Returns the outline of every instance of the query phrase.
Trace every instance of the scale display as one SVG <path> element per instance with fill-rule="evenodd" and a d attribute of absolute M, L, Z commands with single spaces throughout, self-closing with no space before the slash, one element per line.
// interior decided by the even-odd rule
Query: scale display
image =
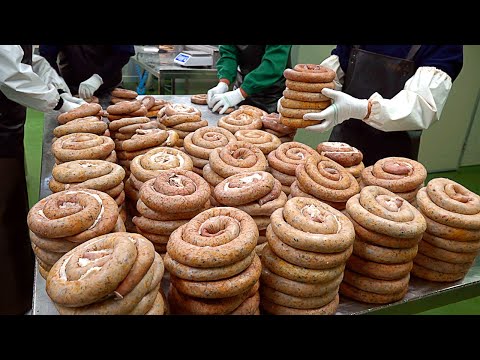
<path fill-rule="evenodd" d="M 213 66 L 213 59 L 212 55 L 204 52 L 198 51 L 187 51 L 181 52 L 174 58 L 174 63 L 183 66 L 192 67 Z"/>

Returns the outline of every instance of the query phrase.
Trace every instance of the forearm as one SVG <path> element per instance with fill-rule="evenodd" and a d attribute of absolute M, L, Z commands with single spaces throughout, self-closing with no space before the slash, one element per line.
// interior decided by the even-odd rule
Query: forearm
<path fill-rule="evenodd" d="M 335 90 L 339 90 L 338 91 L 342 90 L 345 74 L 341 68 L 338 55 L 331 55 L 322 62 L 321 65 L 329 68 L 336 72 L 336 76 L 334 80 Z"/>
<path fill-rule="evenodd" d="M 220 45 L 219 49 L 220 57 L 216 64 L 217 72 L 217 76 L 219 80 L 224 82 L 228 85 L 234 82 L 236 76 L 238 63 L 237 60 L 237 48 L 233 45 Z"/>
<path fill-rule="evenodd" d="M 2 45 L 0 48 L 0 91 L 8 98 L 22 105 L 44 112 L 53 110 L 58 104 L 60 97 L 56 89 L 53 85 L 48 85 L 33 71 L 31 66 L 21 63 L 23 52 L 20 46 L 14 45 Z"/>
<path fill-rule="evenodd" d="M 420 67 L 412 78 L 409 79 L 405 85 L 404 89 L 391 99 L 384 99 L 380 94 L 375 93 L 370 97 L 371 109 L 370 114 L 364 121 L 371 126 L 383 131 L 397 131 L 420 130 L 429 128 L 432 124 L 440 118 L 444 106 L 448 97 L 452 84 L 451 77 L 439 69 L 432 67 Z"/>
<path fill-rule="evenodd" d="M 265 53 L 259 66 L 255 69 L 246 75 L 241 86 L 241 88 L 246 94 L 251 95 L 258 93 L 273 85 L 283 77 L 283 73 L 286 67 L 290 53 L 291 47 L 290 45 L 271 45 L 266 48 Z"/>

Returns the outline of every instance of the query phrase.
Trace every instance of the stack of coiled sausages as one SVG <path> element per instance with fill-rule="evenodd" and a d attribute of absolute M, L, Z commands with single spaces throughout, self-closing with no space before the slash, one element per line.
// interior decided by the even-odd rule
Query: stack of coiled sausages
<path fill-rule="evenodd" d="M 339 210 L 343 210 L 349 198 L 361 191 L 358 183 L 353 176 L 342 166 L 322 155 L 308 156 L 304 163 L 298 165 L 295 171 L 297 180 L 291 186 L 290 197 L 312 197 L 320 200 Z"/>
<path fill-rule="evenodd" d="M 61 315 L 163 315 L 166 311 L 166 305 L 160 287 L 161 282 L 164 271 L 164 266 L 160 255 L 156 254 L 152 244 L 140 235 L 122 232 L 96 237 L 68 252 L 53 266 L 48 276 L 46 284 L 46 290 Z"/>
<path fill-rule="evenodd" d="M 235 136 L 225 129 L 217 127 L 203 127 L 187 135 L 184 140 L 184 151 L 189 155 L 193 162 L 193 171 L 203 176 L 203 167 L 209 163 L 210 152 L 217 148 L 221 148 L 232 142 L 236 141 Z"/>
<path fill-rule="evenodd" d="M 158 113 L 157 118 L 160 124 L 166 127 L 166 129 L 173 130 L 178 134 L 179 138 L 176 145 L 179 147 L 183 146 L 184 139 L 189 134 L 200 128 L 208 126 L 208 121 L 201 119 L 201 111 L 195 107 L 182 104 L 169 104 L 161 109 Z"/>
<path fill-rule="evenodd" d="M 362 302 L 382 304 L 390 303 L 402 299 L 408 291 L 408 285 L 414 258 L 417 254 L 418 244 L 426 228 L 426 222 L 420 212 L 407 201 L 386 189 L 376 186 L 367 186 L 359 193 L 348 200 L 346 209 L 355 229 L 356 235 L 353 253 L 348 261 L 343 282 L 340 288 L 341 294 Z"/>
<path fill-rule="evenodd" d="M 338 290 L 342 279 L 346 261 L 351 254 L 355 233 L 352 225 L 345 215 L 331 207 L 315 199 L 298 197 L 288 200 L 284 207 L 275 211 L 271 217 L 271 224 L 267 229 L 267 236 L 268 244 L 262 251 L 261 306 L 268 313 L 283 315 L 318 315 L 335 314 L 339 301 Z"/>
<path fill-rule="evenodd" d="M 258 244 L 256 248 L 257 253 L 260 253 L 266 243 L 266 231 L 267 227 L 270 223 L 270 215 L 277 209 L 283 207 L 288 198 L 281 189 L 281 184 L 269 173 L 262 171 L 255 171 L 234 175 L 227 178 L 220 183 L 214 188 L 213 197 L 216 203 L 215 205 L 236 207 L 252 216 L 259 230 L 259 237 Z"/>
<path fill-rule="evenodd" d="M 167 246 L 167 253 L 164 259 L 166 268 L 170 273 L 171 284 L 168 295 L 170 307 L 173 314 L 201 314 L 210 315 L 233 314 L 252 315 L 259 314 L 259 303 L 260 299 L 258 291 L 261 268 L 261 262 L 255 251 L 258 237 L 258 229 L 253 219 L 243 211 L 229 207 L 211 208 L 201 213 L 172 233 Z"/>
<path fill-rule="evenodd" d="M 283 93 L 283 97 L 280 100 L 280 108 L 279 110 L 281 123 L 287 126 L 295 128 L 301 128 L 320 123 L 315 120 L 303 120 L 303 116 L 309 113 L 320 112 L 331 104 L 331 100 L 320 92 L 325 88 L 333 89 L 334 85 L 333 81 L 336 75 L 334 71 L 324 66 L 312 64 L 298 64 L 292 69 L 285 69 L 284 74 L 286 80 L 286 88 Z"/>
<path fill-rule="evenodd" d="M 413 204 L 418 191 L 424 184 L 427 174 L 425 167 L 418 162 L 407 158 L 399 157 L 389 157 L 377 161 L 374 165 L 366 167 L 362 172 L 361 177 L 360 186 L 376 185 L 389 190 Z"/>
<path fill-rule="evenodd" d="M 91 189 L 101 191 L 112 197 L 119 207 L 119 213 L 124 223 L 126 219 L 124 183 L 125 173 L 121 166 L 102 160 L 77 160 L 55 166 L 52 171 L 52 177 L 49 182 L 49 188 L 54 193 L 65 190 L 84 189 Z"/>
<path fill-rule="evenodd" d="M 265 171 L 267 168 L 267 160 L 261 150 L 254 145 L 246 142 L 236 141 L 228 144 L 224 147 L 214 149 L 209 156 L 209 163 L 204 166 L 203 171 L 203 176 L 212 187 L 216 186 L 226 178 L 235 174 L 254 171 Z"/>
<path fill-rule="evenodd" d="M 133 217 L 133 223 L 136 225 L 137 231 L 148 239 L 154 244 L 155 250 L 159 253 L 165 253 L 168 240 L 171 233 L 179 227 L 184 224 L 204 210 L 209 208 L 210 187 L 206 181 L 198 175 L 191 171 L 176 169 L 163 172 L 154 178 L 147 181 L 141 187 L 137 204 L 137 210 L 141 216 Z"/>
<path fill-rule="evenodd" d="M 276 150 L 269 153 L 267 158 L 268 160 L 269 170 L 276 179 L 279 180 L 282 185 L 282 189 L 286 194 L 290 194 L 290 187 L 296 179 L 295 175 L 295 171 L 298 165 L 304 163 L 309 156 L 319 156 L 313 149 L 306 145 L 296 142 L 288 142 L 280 145 Z"/>
<path fill-rule="evenodd" d="M 417 192 L 417 204 L 427 223 L 427 228 L 419 245 L 418 253 L 414 260 L 412 272 L 415 276 L 432 281 L 446 282 L 460 280 L 466 275 L 473 263 L 480 247 L 480 197 L 463 186 L 451 180 L 443 178 L 436 178 L 429 181 L 428 185 Z"/>
<path fill-rule="evenodd" d="M 296 133 L 296 128 L 292 128 L 282 124 L 280 121 L 280 114 L 276 113 L 273 113 L 262 116 L 262 121 L 263 129 L 267 132 L 277 136 L 282 143 L 294 141 L 293 140 Z"/>
<path fill-rule="evenodd" d="M 342 166 L 360 182 L 361 173 L 365 167 L 362 161 L 363 159 L 363 154 L 357 149 L 345 143 L 341 142 L 321 142 L 316 148 L 318 153 L 336 162 Z"/>
<path fill-rule="evenodd" d="M 109 233 L 113 231 L 124 231 L 123 223 L 119 219 L 118 206 L 112 198 L 103 192 L 89 189 L 59 191 L 41 200 L 30 209 L 27 219 L 32 247 L 38 262 L 40 274 L 45 278 L 51 268 L 64 254 L 80 244 L 97 236 Z"/>

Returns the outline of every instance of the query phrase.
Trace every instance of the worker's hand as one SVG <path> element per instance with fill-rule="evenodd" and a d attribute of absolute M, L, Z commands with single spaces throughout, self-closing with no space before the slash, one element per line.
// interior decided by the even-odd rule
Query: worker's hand
<path fill-rule="evenodd" d="M 83 99 L 87 99 L 91 98 L 94 94 L 97 89 L 103 84 L 103 80 L 98 74 L 94 74 L 88 79 L 80 83 L 78 93 L 79 91 L 79 96 Z"/>
<path fill-rule="evenodd" d="M 212 101 L 214 105 L 212 111 L 215 112 L 221 107 L 223 107 L 219 112 L 219 114 L 223 114 L 229 107 L 233 107 L 245 99 L 241 92 L 240 87 L 238 89 L 221 94 L 217 94 L 213 96 Z"/>
<path fill-rule="evenodd" d="M 214 104 L 212 101 L 213 96 L 217 94 L 221 94 L 227 92 L 228 90 L 228 85 L 224 82 L 219 82 L 217 85 L 209 90 L 208 89 L 207 96 L 207 103 L 209 108 L 212 108 Z"/>
<path fill-rule="evenodd" d="M 64 113 L 73 110 L 78 107 L 80 106 L 80 104 L 72 102 L 69 101 L 64 99 L 63 102 L 63 104 L 58 111 L 61 113 Z"/>
<path fill-rule="evenodd" d="M 332 99 L 333 103 L 323 111 L 316 113 L 310 113 L 303 116 L 303 120 L 323 120 L 320 124 L 306 127 L 307 130 L 318 132 L 325 132 L 337 125 L 350 118 L 359 119 L 364 119 L 368 112 L 368 100 L 364 99 L 358 99 L 343 92 L 325 88 L 321 93 Z"/>
<path fill-rule="evenodd" d="M 69 94 L 65 92 L 59 95 L 65 100 L 63 101 L 67 101 L 81 105 L 87 103 L 83 99 L 72 96 Z"/>

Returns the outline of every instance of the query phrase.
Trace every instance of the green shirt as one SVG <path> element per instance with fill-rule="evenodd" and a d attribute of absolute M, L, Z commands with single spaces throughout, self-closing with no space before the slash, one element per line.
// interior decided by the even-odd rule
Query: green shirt
<path fill-rule="evenodd" d="M 260 65 L 244 77 L 241 87 L 248 95 L 258 93 L 276 83 L 281 78 L 286 67 L 291 48 L 291 45 L 267 45 Z M 238 50 L 235 45 L 219 45 L 220 58 L 216 63 L 218 79 L 224 78 L 233 83 L 236 77 L 238 64 L 237 60 Z"/>

